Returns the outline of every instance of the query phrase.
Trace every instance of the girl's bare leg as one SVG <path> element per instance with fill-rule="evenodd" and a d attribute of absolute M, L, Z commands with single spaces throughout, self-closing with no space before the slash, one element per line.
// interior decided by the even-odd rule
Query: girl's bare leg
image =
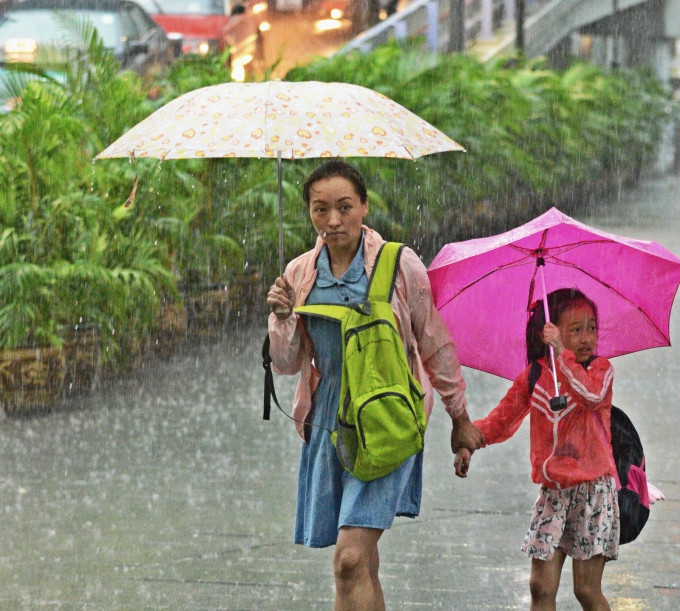
<path fill-rule="evenodd" d="M 531 602 L 530 611 L 556 611 L 556 597 L 560 582 L 561 573 L 566 556 L 560 549 L 555 551 L 552 559 L 547 561 L 532 559 L 530 582 Z"/>
<path fill-rule="evenodd" d="M 334 611 L 385 611 L 385 605 L 378 575 L 379 559 L 377 544 L 383 530 L 355 527 L 341 527 L 339 534 L 333 560 L 336 588 Z"/>
<path fill-rule="evenodd" d="M 586 611 L 610 611 L 610 607 L 601 590 L 601 584 L 603 572 L 605 564 L 605 559 L 603 555 L 599 554 L 585 561 L 573 560 L 573 571 L 574 593 L 582 608 Z"/>

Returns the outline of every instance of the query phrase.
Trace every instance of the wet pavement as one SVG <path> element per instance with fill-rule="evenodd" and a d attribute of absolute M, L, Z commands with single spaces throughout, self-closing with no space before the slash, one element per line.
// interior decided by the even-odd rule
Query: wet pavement
<path fill-rule="evenodd" d="M 150 361 L 136 377 L 106 384 L 63 411 L 36 418 L 0 422 L 0 508 L 4 541 L 0 551 L 0 609 L 217 609 L 263 611 L 332 609 L 333 596 L 332 549 L 310 550 L 292 544 L 299 442 L 292 424 L 276 411 L 270 423 L 261 421 L 262 378 L 259 353 L 264 325 L 211 345 L 189 345 L 169 361 Z M 510 441 L 475 454 L 468 480 L 454 478 L 445 412 L 437 402 L 427 435 L 422 515 L 415 520 L 398 519 L 381 541 L 381 574 L 388 609 L 528 609 L 529 561 L 519 550 L 538 488 L 530 481 L 527 423 Z M 625 408 L 636 424 L 645 445 L 650 480 L 665 492 L 667 500 L 654 506 L 647 526 L 637 541 L 621 548 L 620 559 L 606 567 L 603 586 L 614 610 L 680 609 L 680 406 L 678 402 L 679 359 L 677 346 L 616 358 L 615 403 Z M 641 189 L 623 195 L 620 202 L 599 206 L 580 220 L 625 235 L 656 240 L 680 254 L 680 179 L 646 181 Z M 470 415 L 484 416 L 505 392 L 508 381 L 466 369 Z M 558 600 L 558 609 L 580 609 L 571 592 L 571 569 L 567 563 Z M 277 390 L 286 405 L 291 402 L 295 379 L 276 377 Z M 680 308 L 677 304 L 671 323 L 672 337 L 680 347 Z"/>

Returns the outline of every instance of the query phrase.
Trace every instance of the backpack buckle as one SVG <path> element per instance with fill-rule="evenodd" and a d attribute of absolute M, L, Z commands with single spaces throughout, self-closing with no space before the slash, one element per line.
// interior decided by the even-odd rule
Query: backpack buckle
<path fill-rule="evenodd" d="M 370 316 L 371 312 L 371 305 L 370 300 L 366 299 L 360 304 L 355 301 L 349 302 L 348 307 L 357 312 L 363 315 Z"/>

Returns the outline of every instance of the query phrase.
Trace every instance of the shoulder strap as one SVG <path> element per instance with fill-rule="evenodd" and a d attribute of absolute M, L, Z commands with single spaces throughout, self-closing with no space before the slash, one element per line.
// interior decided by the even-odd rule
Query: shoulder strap
<path fill-rule="evenodd" d="M 324 426 L 308 422 L 302 421 L 288 414 L 280 405 L 276 395 L 271 366 L 272 360 L 269 353 L 270 343 L 269 335 L 267 334 L 264 341 L 262 349 L 263 367 L 265 369 L 264 390 L 264 397 L 263 420 L 270 420 L 271 404 L 272 399 L 279 410 L 288 418 L 296 422 L 299 422 L 305 425 L 305 427 L 314 427 L 326 430 L 330 433 L 334 431 Z"/>
<path fill-rule="evenodd" d="M 272 397 L 279 410 L 281 408 L 276 395 L 273 380 L 273 376 L 271 368 L 271 363 L 272 361 L 269 353 L 270 341 L 269 334 L 267 334 L 264 341 L 262 349 L 263 367 L 265 369 L 264 386 L 264 397 L 263 420 L 270 420 L 271 404 Z"/>
<path fill-rule="evenodd" d="M 381 247 L 376 260 L 371 276 L 367 293 L 369 301 L 391 302 L 391 300 L 399 268 L 399 262 L 402 251 L 405 245 L 400 243 L 392 242 L 386 242 Z"/>
<path fill-rule="evenodd" d="M 534 389 L 537 382 L 541 375 L 542 371 L 542 367 L 540 363 L 536 360 L 532 360 L 530 365 L 529 382 L 529 395 L 533 394 Z"/>

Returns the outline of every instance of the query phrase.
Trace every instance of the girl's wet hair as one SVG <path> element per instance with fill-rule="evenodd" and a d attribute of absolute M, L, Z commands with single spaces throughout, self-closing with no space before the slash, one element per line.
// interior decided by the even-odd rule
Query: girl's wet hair
<path fill-rule="evenodd" d="M 308 207 L 310 203 L 310 190 L 313 184 L 320 180 L 337 177 L 341 177 L 351 182 L 361 202 L 366 204 L 367 198 L 367 188 L 363 177 L 356 168 L 341 160 L 337 159 L 333 159 L 323 163 L 310 173 L 303 186 L 302 191 L 303 199 Z"/>
<path fill-rule="evenodd" d="M 532 306 L 526 328 L 527 363 L 545 357 L 549 354 L 548 347 L 541 339 L 541 333 L 545 324 L 543 301 L 539 300 Z M 585 296 L 581 291 L 575 289 L 561 288 L 548 294 L 548 305 L 550 320 L 557 325 L 563 312 L 571 307 L 583 304 L 590 306 L 595 316 L 596 325 L 598 318 L 597 308 L 594 302 Z"/>

